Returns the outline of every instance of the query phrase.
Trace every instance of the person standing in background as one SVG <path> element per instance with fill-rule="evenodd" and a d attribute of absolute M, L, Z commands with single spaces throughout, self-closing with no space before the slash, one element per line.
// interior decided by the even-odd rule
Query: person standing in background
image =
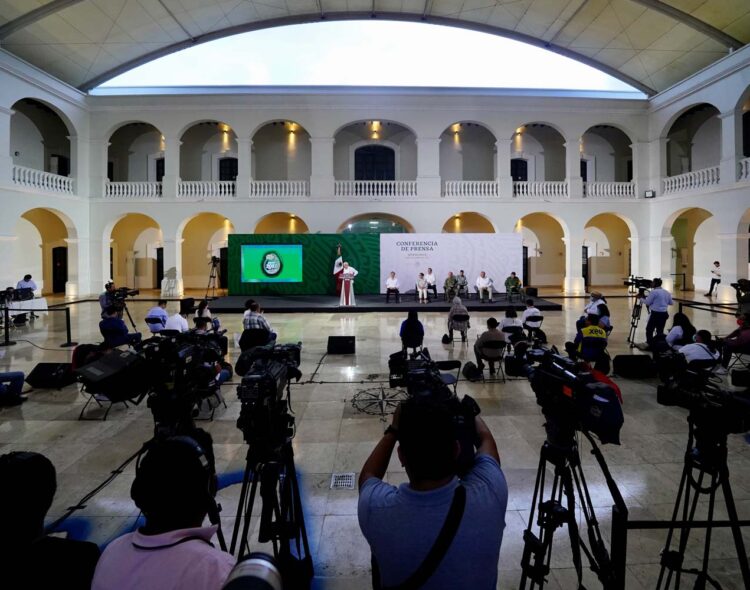
<path fill-rule="evenodd" d="M 717 260 L 713 262 L 713 268 L 710 269 L 711 277 L 709 292 L 704 295 L 710 297 L 713 295 L 714 287 L 719 285 L 721 282 L 721 275 L 720 262 Z M 717 288 L 717 295 L 718 293 L 718 286 Z"/>

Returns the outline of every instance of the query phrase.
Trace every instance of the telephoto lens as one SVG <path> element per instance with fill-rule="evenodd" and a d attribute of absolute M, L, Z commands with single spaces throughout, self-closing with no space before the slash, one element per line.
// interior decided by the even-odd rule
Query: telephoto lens
<path fill-rule="evenodd" d="M 281 574 L 272 555 L 260 552 L 253 552 L 241 559 L 232 570 L 225 583 L 222 590 L 283 590 Z"/>

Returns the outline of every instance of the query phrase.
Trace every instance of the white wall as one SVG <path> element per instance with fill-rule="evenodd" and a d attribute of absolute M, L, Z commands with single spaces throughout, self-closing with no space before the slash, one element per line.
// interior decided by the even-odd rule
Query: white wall
<path fill-rule="evenodd" d="M 36 227 L 26 219 L 19 218 L 15 227 L 16 238 L 13 243 L 13 254 L 12 261 L 16 277 L 12 286 L 26 274 L 31 274 L 41 292 L 44 292 L 44 283 L 42 238 Z"/>
<path fill-rule="evenodd" d="M 692 171 L 719 165 L 721 152 L 721 120 L 717 117 L 711 117 L 702 126 L 698 128 L 692 140 L 691 154 L 692 166 Z"/>
<path fill-rule="evenodd" d="M 693 252 L 693 280 L 696 292 L 706 292 L 710 285 L 711 275 L 710 271 L 713 267 L 713 261 L 721 259 L 719 240 L 715 238 L 720 232 L 719 225 L 715 217 L 711 217 L 702 222 L 698 227 L 695 233 Z"/>
<path fill-rule="evenodd" d="M 13 159 L 14 164 L 40 170 L 45 170 L 45 153 L 42 135 L 34 123 L 27 116 L 17 110 L 11 118 L 10 143 L 10 153 Z"/>

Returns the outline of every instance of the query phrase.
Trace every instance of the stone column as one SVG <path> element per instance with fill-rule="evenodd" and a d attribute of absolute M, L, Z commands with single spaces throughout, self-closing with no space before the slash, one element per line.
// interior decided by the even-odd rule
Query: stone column
<path fill-rule="evenodd" d="M 105 188 L 107 179 L 108 157 L 108 152 L 110 144 L 108 139 L 97 139 L 88 141 L 87 155 L 89 164 L 88 167 L 88 196 L 92 198 L 100 198 L 105 196 Z M 81 186 L 79 183 L 79 178 L 76 178 L 77 186 Z M 82 152 L 81 157 L 85 157 Z"/>
<path fill-rule="evenodd" d="M 334 195 L 334 147 L 335 139 L 332 137 L 310 137 L 311 147 L 311 166 L 312 172 L 310 180 L 310 192 L 312 198 L 325 199 L 331 199 Z"/>
<path fill-rule="evenodd" d="M 650 147 L 648 142 L 638 141 L 634 141 L 631 145 L 631 157 L 632 161 L 634 190 L 636 198 L 640 199 L 644 198 L 645 191 L 650 190 L 656 191 L 657 187 L 652 185 L 649 168 L 649 151 Z"/>
<path fill-rule="evenodd" d="M 511 198 L 513 195 L 513 180 L 511 176 L 510 169 L 512 143 L 512 139 L 498 139 L 495 144 L 496 146 L 496 178 L 499 185 L 499 193 L 502 198 Z"/>
<path fill-rule="evenodd" d="M 184 294 L 184 286 L 182 272 L 182 248 L 183 239 L 176 240 L 163 240 L 164 264 L 164 276 L 161 287 L 161 291 L 162 297 L 182 297 Z M 172 280 L 174 282 L 174 286 L 170 293 L 169 287 Z"/>
<path fill-rule="evenodd" d="M 165 172 L 162 181 L 162 196 L 173 199 L 177 196 L 178 187 L 180 180 L 180 147 L 182 143 L 180 139 L 176 137 L 165 138 Z"/>
<path fill-rule="evenodd" d="M 568 184 L 568 194 L 571 199 L 583 198 L 583 181 L 580 175 L 580 138 L 567 138 L 564 145 L 566 150 L 566 180 Z"/>
<path fill-rule="evenodd" d="M 420 137 L 416 139 L 417 147 L 417 195 L 421 198 L 437 198 L 442 196 L 442 191 L 439 167 L 440 157 L 440 137 Z"/>
<path fill-rule="evenodd" d="M 663 187 L 662 178 L 667 177 L 667 149 L 668 139 L 665 137 L 646 142 L 646 162 L 648 162 L 648 169 L 643 172 L 647 175 L 649 188 L 655 191 L 656 196 L 663 195 Z"/>
<path fill-rule="evenodd" d="M 10 152 L 11 146 L 10 128 L 11 124 L 11 118 L 14 111 L 0 106 L 0 185 L 8 186 L 12 184 L 12 169 L 13 163 L 12 156 Z"/>
<path fill-rule="evenodd" d="M 249 185 L 252 180 L 252 139 L 245 137 L 237 137 L 238 173 L 236 180 L 236 196 L 240 199 L 249 199 L 250 189 Z"/>
<path fill-rule="evenodd" d="M 741 126 L 742 118 L 737 116 L 734 110 L 719 115 L 721 123 L 721 157 L 719 166 L 720 170 L 720 184 L 725 185 L 731 185 L 737 182 L 738 176 L 738 161 L 742 154 L 742 130 Z"/>
<path fill-rule="evenodd" d="M 582 261 L 583 231 L 576 232 L 572 232 L 571 238 L 562 238 L 565 245 L 565 275 L 563 288 L 565 295 L 579 295 L 585 293 L 585 282 L 582 273 Z"/>

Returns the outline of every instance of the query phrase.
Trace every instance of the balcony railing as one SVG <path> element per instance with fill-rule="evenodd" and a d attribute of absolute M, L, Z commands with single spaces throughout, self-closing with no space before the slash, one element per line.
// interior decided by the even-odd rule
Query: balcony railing
<path fill-rule="evenodd" d="M 739 165 L 739 181 L 750 181 L 750 157 L 740 160 Z"/>
<path fill-rule="evenodd" d="M 309 182 L 301 180 L 265 180 L 261 181 L 255 180 L 250 182 L 250 198 L 284 198 L 307 197 L 309 194 Z"/>
<path fill-rule="evenodd" d="M 663 190 L 664 194 L 669 194 L 706 188 L 719 184 L 719 166 L 715 166 L 668 177 L 663 179 Z"/>
<path fill-rule="evenodd" d="M 337 180 L 334 184 L 334 195 L 345 197 L 384 197 L 388 198 L 411 197 L 417 197 L 417 185 L 416 181 L 406 180 L 395 180 L 391 181 L 383 180 L 364 181 L 360 180 Z"/>
<path fill-rule="evenodd" d="M 13 165 L 13 183 L 24 187 L 50 192 L 69 194 L 74 194 L 75 191 L 73 178 L 68 177 L 18 165 Z"/>
<path fill-rule="evenodd" d="M 635 198 L 635 185 L 631 182 L 583 182 L 583 193 L 586 198 Z"/>
<path fill-rule="evenodd" d="M 144 181 L 128 182 L 111 182 L 107 181 L 105 187 L 105 196 L 111 198 L 158 198 L 162 196 L 162 182 L 148 182 Z"/>
<path fill-rule="evenodd" d="M 236 194 L 236 181 L 180 181 L 178 185 L 177 194 L 178 198 L 233 198 Z"/>
<path fill-rule="evenodd" d="M 513 193 L 514 197 L 529 198 L 568 198 L 568 183 L 565 181 L 513 181 Z"/>
<path fill-rule="evenodd" d="M 496 181 L 452 181 L 444 181 L 443 194 L 446 197 L 500 197 L 500 184 Z"/>

